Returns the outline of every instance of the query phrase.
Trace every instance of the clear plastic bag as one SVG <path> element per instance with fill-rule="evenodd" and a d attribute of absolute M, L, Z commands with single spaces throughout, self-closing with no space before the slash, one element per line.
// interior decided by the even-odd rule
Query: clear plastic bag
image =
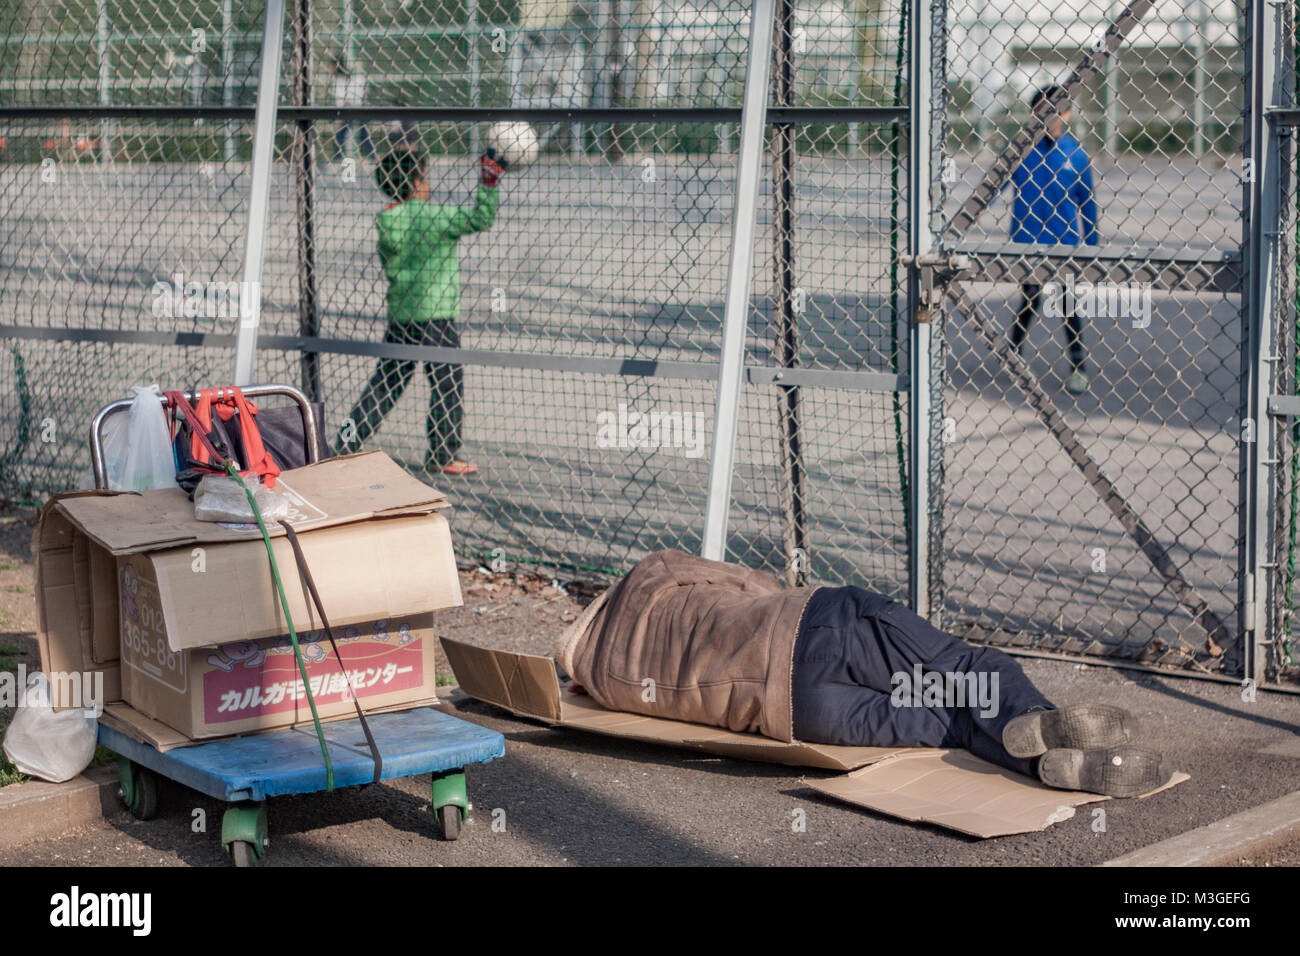
<path fill-rule="evenodd" d="M 71 779 L 81 773 L 91 763 L 96 749 L 98 721 L 81 707 L 55 711 L 52 706 L 49 681 L 43 673 L 35 673 L 28 680 L 25 695 L 4 735 L 3 753 L 17 770 L 32 777 L 57 783 Z"/>
<path fill-rule="evenodd" d="M 243 487 L 228 475 L 210 475 L 203 478 L 196 487 L 194 496 L 195 518 L 202 521 L 221 522 L 252 523 L 256 521 Z M 251 489 L 264 522 L 268 525 L 288 516 L 290 509 L 289 499 L 281 493 L 268 489 L 260 482 L 250 479 L 244 479 Z"/>
<path fill-rule="evenodd" d="M 176 468 L 162 396 L 157 385 L 132 387 L 133 402 L 128 412 L 110 415 L 104 425 L 103 447 L 107 482 L 110 489 L 121 491 L 142 491 L 176 486 L 175 478 Z"/>

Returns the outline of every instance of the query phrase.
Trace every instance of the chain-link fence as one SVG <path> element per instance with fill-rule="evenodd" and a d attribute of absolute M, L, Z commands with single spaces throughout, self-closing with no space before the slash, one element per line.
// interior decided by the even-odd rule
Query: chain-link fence
<path fill-rule="evenodd" d="M 449 494 L 464 555 L 581 573 L 619 573 L 654 548 L 699 549 L 708 501 L 750 23 L 749 5 L 706 0 L 287 0 L 261 287 L 238 288 L 248 232 L 264 4 L 235 0 L 10 0 L 0 15 L 0 197 L 3 201 L 0 493 L 30 501 L 79 483 L 87 465 L 82 432 L 95 408 L 141 381 L 190 386 L 229 379 L 241 306 L 260 301 L 256 379 L 292 381 L 324 401 L 331 446 L 380 447 Z M 800 582 L 860 585 L 919 602 L 954 634 L 1032 652 L 1099 656 L 1222 674 L 1261 673 L 1249 648 L 1265 647 L 1271 675 L 1290 662 L 1297 452 L 1295 417 L 1253 418 L 1247 395 L 1259 337 L 1252 338 L 1248 159 L 1254 159 L 1250 19 L 1238 4 L 1009 0 L 912 5 L 908 0 L 776 1 L 761 176 L 726 556 Z M 378 249 L 399 231 L 375 170 L 409 152 L 436 208 L 472 210 L 490 123 L 528 122 L 541 150 L 535 163 L 505 173 L 491 224 L 423 255 L 455 262 L 455 294 L 414 315 L 391 309 L 396 267 Z M 1294 176 L 1289 178 L 1281 225 L 1268 396 L 1295 394 Z M 1242 437 L 1258 422 L 1273 443 L 1262 486 Z M 1266 595 L 1267 633 L 1254 627 L 1250 594 Z M 1262 508 L 1270 534 L 1260 547 L 1247 533 Z M 443 471 L 454 460 L 477 466 L 469 475 Z"/>
<path fill-rule="evenodd" d="M 1018 0 L 994 4 L 949 3 L 950 116 L 942 159 L 944 248 L 968 255 L 967 294 L 947 316 L 946 405 L 951 428 L 936 453 L 945 457 L 943 614 L 948 627 L 967 636 L 1048 652 L 1094 653 L 1218 671 L 1237 631 L 1240 399 L 1244 338 L 1240 265 L 1243 38 L 1236 4 L 1076 4 L 1051 8 Z M 1041 132 L 1006 177 L 994 162 L 1017 130 L 1034 121 L 1036 100 Z M 990 333 L 1010 347 L 995 350 Z M 1068 96 L 1051 96 L 1069 82 Z"/>

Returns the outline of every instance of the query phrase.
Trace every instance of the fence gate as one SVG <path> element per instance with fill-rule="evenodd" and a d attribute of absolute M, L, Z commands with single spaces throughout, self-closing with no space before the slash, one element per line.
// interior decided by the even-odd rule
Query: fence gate
<path fill-rule="evenodd" d="M 1022 8 L 948 0 L 943 140 L 936 268 L 949 270 L 941 356 L 946 425 L 933 454 L 942 460 L 942 491 L 935 504 L 942 542 L 941 611 L 946 626 L 960 635 L 1030 652 L 1121 658 L 1206 672 L 1265 676 L 1245 584 L 1252 557 L 1251 528 L 1262 507 L 1250 476 L 1261 430 L 1251 393 L 1254 342 L 1252 264 L 1250 165 L 1259 148 L 1241 114 L 1250 89 L 1249 26 L 1232 3 L 1133 2 Z"/>

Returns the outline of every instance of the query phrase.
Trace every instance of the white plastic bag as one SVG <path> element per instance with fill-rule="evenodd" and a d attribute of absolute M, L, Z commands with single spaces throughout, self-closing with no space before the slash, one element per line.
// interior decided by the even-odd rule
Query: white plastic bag
<path fill-rule="evenodd" d="M 162 396 L 157 385 L 132 387 L 133 401 L 128 412 L 111 415 L 105 422 L 103 445 L 108 488 L 120 491 L 142 491 L 175 486 L 176 469 Z"/>
<path fill-rule="evenodd" d="M 221 522 L 252 523 L 256 521 L 243 487 L 228 475 L 209 475 L 200 480 L 194 494 L 195 518 L 202 521 Z M 264 522 L 269 525 L 288 516 L 290 501 L 284 494 L 268 489 L 258 480 L 244 478 L 253 493 Z"/>
<path fill-rule="evenodd" d="M 25 695 L 4 735 L 3 753 L 17 770 L 30 776 L 57 783 L 71 779 L 81 773 L 93 759 L 97 741 L 97 720 L 80 707 L 55 712 L 51 705 L 50 686 L 45 674 L 39 672 L 29 677 Z"/>

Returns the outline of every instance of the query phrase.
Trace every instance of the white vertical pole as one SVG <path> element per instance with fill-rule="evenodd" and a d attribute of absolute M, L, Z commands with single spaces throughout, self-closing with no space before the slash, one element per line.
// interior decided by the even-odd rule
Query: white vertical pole
<path fill-rule="evenodd" d="M 908 298 L 912 316 L 910 327 L 910 391 L 909 602 L 918 616 L 930 617 L 930 568 L 931 376 L 932 324 L 928 309 L 920 300 L 921 284 L 916 261 L 931 249 L 933 239 L 930 229 L 930 187 L 932 182 L 931 131 L 932 118 L 931 5 L 923 0 L 913 0 L 910 7 L 909 94 L 910 104 L 908 167 L 909 183 L 909 253 L 913 264 L 909 267 Z"/>
<path fill-rule="evenodd" d="M 481 55 L 479 47 L 480 36 L 479 17 L 477 0 L 467 0 L 466 37 L 469 72 L 469 99 L 471 107 L 477 109 L 481 104 Z M 475 157 L 482 152 L 478 124 L 470 124 L 470 154 Z"/>
<path fill-rule="evenodd" d="M 706 511 L 701 552 L 703 558 L 724 560 L 748 319 L 753 250 L 765 130 L 774 19 L 775 0 L 752 0 L 749 44 L 741 122 L 727 288 Z"/>
<path fill-rule="evenodd" d="M 347 82 L 341 85 L 345 91 L 344 103 L 335 105 L 351 106 L 353 78 L 356 62 L 355 17 L 353 0 L 342 0 L 341 20 L 342 44 L 341 58 L 346 72 Z M 341 146 L 339 158 L 356 158 L 359 154 L 361 127 L 359 122 L 345 123 L 348 134 Z"/>
<path fill-rule="evenodd" d="M 233 74 L 233 0 L 223 0 L 222 11 L 221 45 L 222 93 L 222 105 L 227 108 L 234 105 Z M 235 159 L 234 122 L 228 119 L 223 121 L 223 155 L 225 163 L 232 163 Z"/>
<path fill-rule="evenodd" d="M 98 0 L 97 5 L 98 100 L 100 105 L 107 106 L 111 104 L 110 28 L 106 0 Z M 103 119 L 100 124 L 100 146 L 101 162 L 107 164 L 112 161 L 111 129 L 111 120 Z"/>
<path fill-rule="evenodd" d="M 253 383 L 256 344 L 261 308 L 261 283 L 268 217 L 271 168 L 273 162 L 284 24 L 285 0 L 267 0 L 263 28 L 262 51 L 255 119 L 248 226 L 243 269 L 243 288 L 251 297 L 251 307 L 245 317 L 241 293 L 241 315 L 236 335 L 236 356 L 234 384 L 241 386 Z"/>

